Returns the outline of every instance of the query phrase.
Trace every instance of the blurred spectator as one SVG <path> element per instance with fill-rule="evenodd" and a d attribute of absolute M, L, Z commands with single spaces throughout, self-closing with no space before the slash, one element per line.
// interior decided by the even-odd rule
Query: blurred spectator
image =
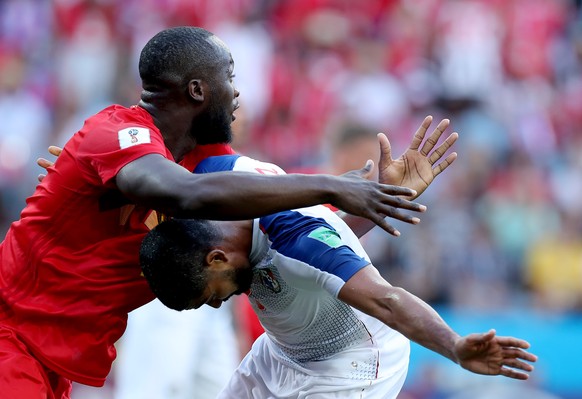
<path fill-rule="evenodd" d="M 0 121 L 0 170 L 0 203 L 4 209 L 1 219 L 3 228 L 7 228 L 7 223 L 17 219 L 20 211 L 24 204 L 24 198 L 32 194 L 35 176 L 31 174 L 30 165 L 34 163 L 34 158 L 46 148 L 51 121 L 48 107 L 27 87 L 27 64 L 19 52 L 0 53 Z"/>
<path fill-rule="evenodd" d="M 559 230 L 549 234 L 545 234 L 541 239 L 529 246 L 525 258 L 525 278 L 532 292 L 534 303 L 538 307 L 551 310 L 555 312 L 561 312 L 568 309 L 582 311 L 582 238 L 581 234 L 582 226 L 582 220 L 581 215 L 568 214 L 564 212 L 561 216 L 562 224 Z"/>
<path fill-rule="evenodd" d="M 120 355 L 114 366 L 114 399 L 214 399 L 227 383 L 240 361 L 237 338 L 233 329 L 232 310 L 230 303 L 218 309 L 205 306 L 195 311 L 179 312 L 167 308 L 156 300 L 130 313 L 128 327 L 119 345 Z"/>
<path fill-rule="evenodd" d="M 457 163 L 420 198 L 429 209 L 419 226 L 399 225 L 402 238 L 389 237 L 375 229 L 363 239 L 368 252 L 389 280 L 438 305 L 493 310 L 505 307 L 548 309 L 557 313 L 581 314 L 579 245 L 582 241 L 582 17 L 581 0 L 368 0 L 360 3 L 347 0 L 124 0 L 0 0 L 0 235 L 16 217 L 25 198 L 32 193 L 39 170 L 33 162 L 49 144 L 63 144 L 88 116 L 110 101 L 130 106 L 140 89 L 136 69 L 138 50 L 152 34 L 169 25 L 199 25 L 214 31 L 226 40 L 233 52 L 241 105 L 237 113 L 235 146 L 242 154 L 278 164 L 289 171 L 326 170 L 335 174 L 360 165 L 359 156 L 378 159 L 372 154 L 376 130 L 387 133 L 395 153 L 400 155 L 419 119 L 430 113 L 437 119 L 448 117 L 459 134 Z M 339 147 L 344 133 L 355 126 L 362 131 L 371 130 L 368 144 L 358 141 Z M 428 399 L 430 394 L 407 393 L 416 399 Z M 355 162 L 339 167 L 340 160 Z M 344 156 L 344 147 L 354 156 Z"/>

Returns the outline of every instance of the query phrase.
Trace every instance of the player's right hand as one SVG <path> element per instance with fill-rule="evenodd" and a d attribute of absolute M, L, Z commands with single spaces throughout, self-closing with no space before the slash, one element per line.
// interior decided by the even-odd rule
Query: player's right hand
<path fill-rule="evenodd" d="M 512 337 L 505 337 L 497 336 L 495 330 L 492 329 L 485 333 L 471 334 L 460 338 L 455 345 L 454 350 L 458 363 L 464 368 L 477 374 L 490 375 L 501 375 L 512 379 L 525 380 L 529 378 L 529 372 L 533 371 L 534 367 L 530 363 L 537 362 L 537 356 L 527 351 L 530 345 L 527 341 Z"/>

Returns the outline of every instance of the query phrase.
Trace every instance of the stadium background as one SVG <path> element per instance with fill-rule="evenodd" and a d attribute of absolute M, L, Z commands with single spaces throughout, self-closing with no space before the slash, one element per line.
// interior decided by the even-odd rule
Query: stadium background
<path fill-rule="evenodd" d="M 397 239 L 375 230 L 364 239 L 374 261 L 391 283 L 403 286 L 434 305 L 461 334 L 496 327 L 499 334 L 526 337 L 541 360 L 527 384 L 474 376 L 414 345 L 409 376 L 401 399 L 498 399 L 519 397 L 576 399 L 582 397 L 582 375 L 578 362 L 582 357 L 582 191 L 582 19 L 580 1 L 558 0 L 290 0 L 53 0 L 1 0 L 0 9 L 0 234 L 16 219 L 40 172 L 34 161 L 51 144 L 62 145 L 86 117 L 110 103 L 135 104 L 138 98 L 137 56 L 142 45 L 161 28 L 178 25 L 198 25 L 217 33 L 232 49 L 242 108 L 237 113 L 235 149 L 256 158 L 274 162 L 288 170 L 327 170 L 334 160 L 330 149 L 337 133 L 348 126 L 387 132 L 397 157 L 426 113 L 449 119 L 461 136 L 456 146 L 460 158 L 420 199 L 430 208 L 418 227 L 397 224 L 403 235 Z"/>

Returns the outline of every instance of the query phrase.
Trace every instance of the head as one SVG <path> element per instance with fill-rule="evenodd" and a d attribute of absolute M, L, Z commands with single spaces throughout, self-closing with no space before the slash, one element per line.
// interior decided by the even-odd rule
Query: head
<path fill-rule="evenodd" d="M 231 141 L 232 135 L 230 126 L 234 118 L 233 112 L 238 108 L 238 92 L 233 84 L 234 72 L 234 62 L 227 46 L 214 34 L 204 29 L 196 27 L 175 27 L 158 32 L 142 49 L 139 62 L 139 71 L 143 86 L 142 99 L 144 103 L 152 104 L 158 109 L 180 110 L 179 115 L 189 120 L 188 134 L 199 144 L 226 143 Z"/>
<path fill-rule="evenodd" d="M 140 262 L 143 273 L 156 297 L 167 307 L 178 310 L 197 308 L 205 304 L 218 308 L 222 303 L 232 296 L 248 291 L 252 280 L 252 269 L 248 260 L 248 252 L 244 250 L 238 251 L 235 245 L 228 245 L 220 224 L 226 222 L 186 219 L 171 219 L 158 225 L 145 236 L 140 249 Z"/>
<path fill-rule="evenodd" d="M 366 160 L 371 159 L 375 161 L 379 158 L 380 152 L 377 135 L 377 131 L 367 126 L 351 121 L 345 121 L 339 127 L 331 139 L 330 147 L 331 174 L 342 174 L 352 170 L 359 169 L 365 164 Z"/>

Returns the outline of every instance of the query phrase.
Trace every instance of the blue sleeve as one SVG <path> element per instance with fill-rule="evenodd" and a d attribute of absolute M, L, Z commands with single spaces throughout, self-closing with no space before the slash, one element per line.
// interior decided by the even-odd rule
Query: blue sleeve
<path fill-rule="evenodd" d="M 338 232 L 322 218 L 317 218 L 301 214 L 297 211 L 286 211 L 260 218 L 260 227 L 268 235 L 271 242 L 271 247 L 283 255 L 308 264 L 320 270 L 334 275 L 346 282 L 358 271 L 368 265 L 369 261 L 359 256 L 347 245 L 342 241 Z"/>
<path fill-rule="evenodd" d="M 235 164 L 240 155 L 235 154 L 233 155 L 228 155 L 214 156 L 206 158 L 199 163 L 195 169 L 193 173 L 205 173 L 225 171 L 229 171 L 233 170 Z"/>

